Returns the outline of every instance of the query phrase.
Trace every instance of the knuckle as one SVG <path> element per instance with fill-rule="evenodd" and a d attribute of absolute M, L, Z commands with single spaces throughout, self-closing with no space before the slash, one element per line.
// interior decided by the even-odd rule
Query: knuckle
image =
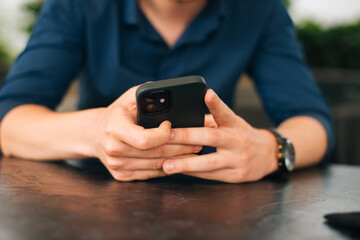
<path fill-rule="evenodd" d="M 119 169 L 123 169 L 125 166 L 126 165 L 124 161 L 122 160 L 116 160 L 117 163 L 116 164 L 118 168 Z"/>
<path fill-rule="evenodd" d="M 133 177 L 133 172 L 127 171 L 119 171 L 121 172 L 117 172 L 113 174 L 113 177 L 118 181 L 126 182 L 134 180 Z"/>
<path fill-rule="evenodd" d="M 149 165 L 150 169 L 155 170 L 162 169 L 162 165 L 164 161 L 164 159 L 160 159 L 160 160 L 151 161 L 150 166 Z"/>
<path fill-rule="evenodd" d="M 188 129 L 184 129 L 182 135 L 182 141 L 186 142 L 191 138 L 190 135 L 190 131 L 189 133 Z"/>
<path fill-rule="evenodd" d="M 116 146 L 113 141 L 110 141 L 106 143 L 104 147 L 105 153 L 109 156 L 115 156 L 119 153 L 119 149 Z"/>
<path fill-rule="evenodd" d="M 142 150 L 144 150 L 149 149 L 151 145 L 151 141 L 150 138 L 149 138 L 145 136 L 140 136 L 138 139 L 138 148 Z"/>
<path fill-rule="evenodd" d="M 117 166 L 116 162 L 112 159 L 108 159 L 107 162 L 107 167 L 112 170 L 117 170 Z"/>
<path fill-rule="evenodd" d="M 114 129 L 112 125 L 113 124 L 108 124 L 105 128 L 105 135 L 108 136 L 112 136 L 114 131 Z"/>
<path fill-rule="evenodd" d="M 108 159 L 107 164 L 108 168 L 112 169 L 113 170 L 118 170 L 123 168 L 125 164 L 124 163 L 122 160 Z"/>
<path fill-rule="evenodd" d="M 152 156 L 157 157 L 165 157 L 166 151 L 164 146 L 159 147 L 155 148 L 152 150 Z"/>

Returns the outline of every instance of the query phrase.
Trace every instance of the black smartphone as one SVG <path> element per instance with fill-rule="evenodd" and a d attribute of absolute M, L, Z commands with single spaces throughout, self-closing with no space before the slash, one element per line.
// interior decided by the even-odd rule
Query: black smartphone
<path fill-rule="evenodd" d="M 163 121 L 168 120 L 172 123 L 172 128 L 196 127 L 200 127 L 204 126 L 205 110 L 205 104 L 204 99 L 207 88 L 204 78 L 200 76 L 188 76 L 183 77 L 157 81 L 143 84 L 136 90 L 137 108 L 137 118 L 138 124 L 146 128 L 154 128 L 159 126 Z"/>

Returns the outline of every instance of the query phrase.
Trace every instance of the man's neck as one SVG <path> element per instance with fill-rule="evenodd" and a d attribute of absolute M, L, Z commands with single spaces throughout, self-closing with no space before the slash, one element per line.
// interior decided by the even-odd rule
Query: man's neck
<path fill-rule="evenodd" d="M 207 4 L 208 0 L 137 0 L 140 8 L 154 27 L 164 39 L 169 46 L 173 46 L 191 21 L 200 13 Z"/>
<path fill-rule="evenodd" d="M 138 0 L 140 6 L 142 10 L 146 9 L 148 13 L 150 11 L 156 14 L 159 18 L 168 20 L 169 21 L 175 21 L 182 20 L 188 22 L 198 15 L 201 10 L 206 6 L 207 0 Z"/>

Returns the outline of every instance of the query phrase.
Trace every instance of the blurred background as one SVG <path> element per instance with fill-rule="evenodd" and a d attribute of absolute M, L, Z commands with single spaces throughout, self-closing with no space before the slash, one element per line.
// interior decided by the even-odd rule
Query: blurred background
<path fill-rule="evenodd" d="M 289 12 L 295 23 L 300 43 L 302 44 L 308 63 L 312 69 L 315 78 L 330 106 L 335 122 L 337 134 L 337 142 L 335 150 L 330 160 L 332 162 L 360 165 L 360 0 L 283 0 Z M 44 0 L 0 0 L 0 85 L 16 57 L 24 48 Z M 247 76 L 242 76 L 236 89 L 234 109 L 237 113 L 256 127 L 268 127 L 272 124 L 267 118 L 252 82 Z M 75 82 L 57 110 L 62 111 L 71 111 L 76 109 L 77 91 Z"/>

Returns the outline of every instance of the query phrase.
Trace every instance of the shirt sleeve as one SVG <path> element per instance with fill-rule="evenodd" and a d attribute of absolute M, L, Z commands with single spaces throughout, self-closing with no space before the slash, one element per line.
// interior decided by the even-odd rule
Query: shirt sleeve
<path fill-rule="evenodd" d="M 293 24 L 281 0 L 273 0 L 272 7 L 264 28 L 263 34 L 258 44 L 256 53 L 250 66 L 249 72 L 254 80 L 260 96 L 262 98 L 266 111 L 276 126 L 285 120 L 292 117 L 303 115 L 312 117 L 316 119 L 323 125 L 326 130 L 328 138 L 328 147 L 326 155 L 322 163 L 329 157 L 334 146 L 335 138 L 333 121 L 326 103 L 319 89 L 313 80 L 310 70 L 305 63 L 301 48 L 297 40 Z"/>
<path fill-rule="evenodd" d="M 44 6 L 37 22 L 33 33 L 25 49 L 20 55 L 14 64 L 10 72 L 0 90 L 0 122 L 10 110 L 20 105 L 27 104 L 37 104 L 53 109 L 58 105 L 72 80 L 76 77 L 82 62 L 83 48 L 83 33 L 82 27 L 83 17 L 80 11 L 81 10 L 80 1 L 74 0 L 47 0 Z"/>

